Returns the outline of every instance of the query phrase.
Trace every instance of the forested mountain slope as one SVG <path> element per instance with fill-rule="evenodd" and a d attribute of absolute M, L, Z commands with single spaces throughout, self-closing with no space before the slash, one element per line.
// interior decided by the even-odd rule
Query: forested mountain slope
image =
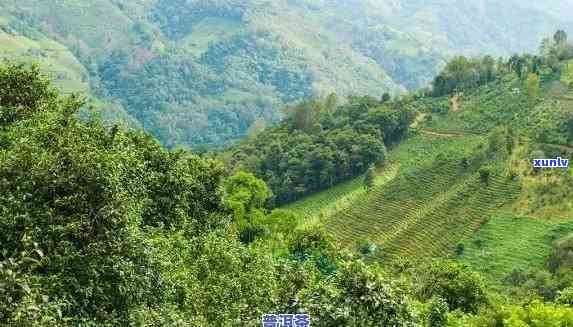
<path fill-rule="evenodd" d="M 573 10 L 571 1 L 528 2 L 520 1 L 380 1 L 354 0 L 336 1 L 284 0 L 279 1 L 211 0 L 110 0 L 74 1 L 4 0 L 0 5 L 0 56 L 28 61 L 37 60 L 66 91 L 87 91 L 96 99 L 107 102 L 105 117 L 128 120 L 154 134 L 166 145 L 217 145 L 239 138 L 259 119 L 272 123 L 281 118 L 280 106 L 307 97 L 335 92 L 341 95 L 354 94 L 380 96 L 383 92 L 395 93 L 425 85 L 453 53 L 506 55 L 515 52 L 534 49 L 540 37 L 558 28 L 572 29 L 572 18 L 566 14 Z"/>
<path fill-rule="evenodd" d="M 542 55 L 512 56 L 509 60 L 495 62 L 489 57 L 470 60 L 464 57 L 455 57 L 434 80 L 432 90 L 423 90 L 400 100 L 418 114 L 406 138 L 387 152 L 383 164 L 352 180 L 284 207 L 304 215 L 307 221 L 323 223 L 339 242 L 349 248 L 357 248 L 368 257 L 405 266 L 433 258 L 450 258 L 466 264 L 483 275 L 491 287 L 514 299 L 532 297 L 554 302 L 563 289 L 571 285 L 571 266 L 561 260 L 571 253 L 571 236 L 573 232 L 573 169 L 564 167 L 545 169 L 533 166 L 533 160 L 540 158 L 561 158 L 573 161 L 573 45 L 567 42 L 567 34 L 560 30 L 550 39 L 543 40 Z M 557 319 L 558 325 L 566 321 Z"/>

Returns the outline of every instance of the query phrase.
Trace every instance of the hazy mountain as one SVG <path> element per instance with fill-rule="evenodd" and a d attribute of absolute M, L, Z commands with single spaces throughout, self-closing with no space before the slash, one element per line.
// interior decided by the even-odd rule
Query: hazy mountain
<path fill-rule="evenodd" d="M 379 0 L 277 0 L 105 0 L 77 1 L 3 0 L 0 4 L 0 56 L 28 61 L 37 60 L 47 67 L 65 90 L 88 92 L 103 102 L 110 119 L 123 118 L 140 125 L 157 136 L 168 146 L 178 145 L 221 144 L 242 136 L 258 118 L 274 123 L 281 117 L 280 108 L 285 104 L 302 98 L 335 92 L 341 95 L 364 94 L 379 96 L 385 92 L 396 93 L 426 85 L 449 56 L 459 53 L 474 55 L 485 53 L 500 55 L 534 50 L 541 39 L 559 28 L 573 30 L 573 1 L 535 1 Z"/>

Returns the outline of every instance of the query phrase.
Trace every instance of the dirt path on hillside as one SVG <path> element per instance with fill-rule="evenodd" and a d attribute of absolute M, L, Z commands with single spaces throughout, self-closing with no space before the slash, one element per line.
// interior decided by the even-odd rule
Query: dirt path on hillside
<path fill-rule="evenodd" d="M 418 114 L 415 118 L 413 123 L 409 126 L 412 128 L 416 128 L 419 124 L 423 122 L 428 115 L 427 113 L 418 113 Z"/>
<path fill-rule="evenodd" d="M 451 101 L 451 111 L 453 112 L 457 112 L 461 111 L 461 106 L 460 101 L 461 99 L 459 94 L 457 94 L 453 96 L 450 101 Z"/>
<path fill-rule="evenodd" d="M 466 136 L 466 134 L 459 132 L 437 132 L 429 130 L 421 130 L 421 133 L 428 135 L 443 137 L 459 137 Z"/>

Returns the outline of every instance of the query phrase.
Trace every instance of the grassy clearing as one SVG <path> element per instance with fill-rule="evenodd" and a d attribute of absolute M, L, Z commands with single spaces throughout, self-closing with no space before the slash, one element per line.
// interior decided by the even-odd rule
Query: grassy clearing
<path fill-rule="evenodd" d="M 84 68 L 70 51 L 62 45 L 54 41 L 48 39 L 34 40 L 21 36 L 13 35 L 0 31 L 0 59 L 9 59 L 24 63 L 35 63 L 39 64 L 43 72 L 49 76 L 57 87 L 65 93 L 74 92 L 86 93 L 89 89 L 87 78 L 87 73 Z"/>
<path fill-rule="evenodd" d="M 464 241 L 464 254 L 458 257 L 459 262 L 467 264 L 484 275 L 493 286 L 499 286 L 507 275 L 514 269 L 520 269 L 524 270 L 542 268 L 547 257 L 550 253 L 552 241 L 568 232 L 573 232 L 573 221 L 555 223 L 533 218 L 508 214 L 499 214 L 491 218 L 476 234 Z"/>
<path fill-rule="evenodd" d="M 241 32 L 243 26 L 239 21 L 216 17 L 208 17 L 203 19 L 197 24 L 194 27 L 192 32 L 182 40 L 183 46 L 189 49 L 189 50 L 194 56 L 199 57 L 208 50 L 210 45 L 220 41 L 228 39 L 234 35 Z"/>

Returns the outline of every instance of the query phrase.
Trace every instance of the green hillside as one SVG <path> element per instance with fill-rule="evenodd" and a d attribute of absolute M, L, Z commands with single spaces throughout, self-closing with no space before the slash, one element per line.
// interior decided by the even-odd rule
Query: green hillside
<path fill-rule="evenodd" d="M 569 83 L 571 61 L 566 59 L 550 64 L 548 60 L 540 66 L 537 73 L 532 73 L 530 64 L 526 64 L 516 73 L 517 66 L 497 65 L 497 77 L 481 85 L 471 74 L 479 74 L 481 64 L 464 73 L 464 67 L 472 67 L 472 62 L 454 59 L 436 79 L 455 79 L 458 73 L 466 77 L 454 81 L 458 84 L 449 94 L 436 95 L 437 89 L 419 92 L 410 99 L 409 107 L 418 111 L 418 117 L 412 125 L 410 136 L 388 151 L 386 166 L 378 170 L 376 177 L 384 181 L 366 192 L 361 178 L 316 194 L 285 207 L 305 214 L 311 222 L 318 218 L 342 245 L 352 248 L 359 244 L 374 244 L 380 249 L 379 257 L 392 261 L 407 259 L 415 261 L 433 258 L 457 258 L 483 274 L 495 287 L 507 287 L 501 282 L 516 269 L 531 271 L 544 268 L 552 249 L 552 242 L 570 232 L 573 219 L 573 176 L 571 169 L 540 170 L 532 168 L 531 159 L 538 158 L 573 158 L 573 107 L 569 98 L 573 95 L 573 84 Z M 535 57 L 524 57 L 524 62 L 536 61 Z M 448 71 L 455 64 L 459 64 L 456 71 Z M 466 82 L 475 84 L 464 86 Z"/>
<path fill-rule="evenodd" d="M 85 68 L 67 48 L 58 42 L 46 38 L 36 39 L 10 34 L 0 30 L 0 59 L 16 59 L 22 63 L 26 63 L 35 62 L 40 66 L 45 74 L 51 77 L 57 87 L 61 88 L 65 92 L 78 92 L 85 93 L 89 91 L 88 74 Z"/>
<path fill-rule="evenodd" d="M 72 1 L 7 0 L 0 3 L 0 29 L 3 34 L 0 51 L 5 56 L 43 63 L 68 90 L 86 92 L 103 101 L 113 103 L 118 116 L 132 121 L 157 137 L 167 146 L 219 146 L 240 139 L 259 120 L 276 124 L 283 116 L 280 108 L 289 103 L 313 96 L 325 96 L 333 92 L 343 96 L 351 94 L 379 97 L 385 92 L 396 94 L 426 86 L 450 57 L 456 54 L 474 55 L 488 53 L 496 56 L 534 50 L 540 38 L 558 28 L 573 28 L 573 21 L 565 13 L 573 10 L 573 5 L 565 0 L 533 4 L 514 1 L 500 3 L 492 1 L 453 3 L 449 1 L 405 1 L 401 2 L 356 0 L 318 1 L 215 0 L 199 1 L 171 0 L 118 0 Z"/>
<path fill-rule="evenodd" d="M 561 30 L 543 44 L 541 56 L 518 55 L 505 59 L 455 57 L 434 79 L 432 87 L 398 97 L 385 93 L 382 97 L 354 96 L 340 102 L 335 94 L 285 107 L 285 118 L 277 125 L 268 127 L 259 119 L 242 142 L 223 150 L 195 154 L 185 149 L 168 149 L 148 133 L 86 115 L 88 102 L 66 92 L 82 73 L 64 51 L 59 55 L 46 55 L 45 68 L 8 62 L 0 64 L 0 319 L 0 326 L 254 326 L 291 317 L 297 322 L 321 327 L 428 326 L 569 327 L 573 320 L 573 169 L 535 169 L 532 159 L 559 156 L 573 161 L 573 116 L 568 102 L 573 85 L 568 84 L 573 48 Z M 197 73 L 185 55 L 178 66 L 163 58 L 153 69 L 182 70 L 185 78 Z M 69 69 L 55 89 L 44 74 L 57 65 Z M 29 34 L 24 40 L 33 52 L 47 40 Z M 170 38 L 181 39 L 188 29 L 165 29 Z M 234 18 L 242 8 L 227 8 L 225 19 Z M 183 85 L 196 81 L 173 75 Z M 110 64 L 104 68 L 112 75 L 118 67 Z M 157 97 L 166 96 L 155 80 Z M 126 56 L 116 52 L 117 60 L 126 60 Z M 138 101 L 137 94 L 130 94 L 129 101 Z M 207 52 L 230 50 L 209 47 Z M 284 204 L 292 210 L 275 209 Z"/>
<path fill-rule="evenodd" d="M 498 157 L 494 159 L 501 164 L 493 167 L 489 182 L 485 183 L 480 181 L 478 172 L 481 168 L 492 164 L 485 151 L 486 146 L 481 137 L 442 138 L 433 136 L 418 136 L 399 146 L 396 151 L 407 151 L 410 162 L 400 166 L 399 174 L 393 180 L 381 187 L 373 190 L 360 201 L 356 201 L 346 210 L 340 211 L 326 222 L 328 229 L 341 240 L 347 243 L 362 239 L 381 244 L 389 255 L 398 255 L 410 257 L 424 257 L 438 255 L 448 255 L 459 241 L 474 231 L 487 218 L 489 213 L 513 199 L 519 191 L 519 184 L 509 181 L 503 164 L 505 160 Z M 472 164 L 464 168 L 464 159 Z M 403 155 L 399 153 L 391 153 L 391 157 Z"/>
<path fill-rule="evenodd" d="M 467 264 L 477 271 L 488 277 L 488 280 L 499 287 L 503 287 L 504 281 L 513 271 L 523 271 L 541 269 L 545 266 L 545 262 L 551 251 L 552 242 L 556 239 L 573 231 L 573 221 L 551 222 L 530 217 L 517 216 L 501 213 L 490 218 L 475 235 L 463 242 L 465 251 L 458 257 L 460 261 Z"/>

